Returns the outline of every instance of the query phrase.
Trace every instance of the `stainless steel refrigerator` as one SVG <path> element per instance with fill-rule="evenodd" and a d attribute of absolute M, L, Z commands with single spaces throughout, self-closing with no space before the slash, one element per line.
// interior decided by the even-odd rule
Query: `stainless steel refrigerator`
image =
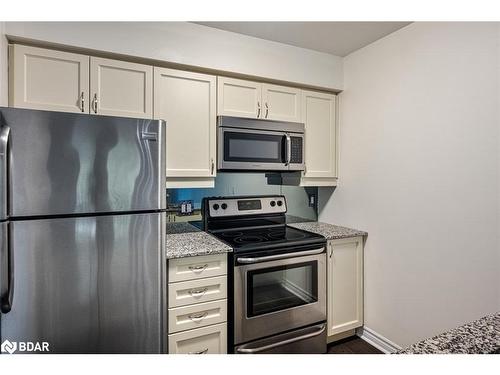
<path fill-rule="evenodd" d="M 165 189 L 165 123 L 161 121 L 6 108 L 0 108 L 0 250 L 1 342 L 48 342 L 50 353 L 162 353 L 162 322 L 164 298 L 162 284 L 165 264 L 164 251 L 166 194 Z"/>

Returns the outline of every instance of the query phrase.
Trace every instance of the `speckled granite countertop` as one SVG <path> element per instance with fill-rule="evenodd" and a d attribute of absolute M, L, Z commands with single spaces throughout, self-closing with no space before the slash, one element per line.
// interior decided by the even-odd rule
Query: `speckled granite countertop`
<path fill-rule="evenodd" d="M 366 236 L 367 232 L 326 223 L 320 222 L 305 222 L 301 223 L 292 223 L 288 225 L 295 228 L 304 230 L 319 234 L 323 236 L 328 240 L 347 238 L 361 236 Z"/>
<path fill-rule="evenodd" d="M 498 313 L 484 317 L 475 321 L 456 328 L 436 336 L 414 344 L 397 352 L 397 354 L 479 354 L 498 353 L 500 346 L 500 311 Z"/>
<path fill-rule="evenodd" d="M 167 259 L 171 259 L 203 255 L 208 255 L 231 252 L 232 248 L 228 246 L 211 235 L 202 231 L 198 231 L 196 232 L 181 233 L 171 234 L 167 234 L 166 239 L 166 255 Z"/>
<path fill-rule="evenodd" d="M 201 230 L 187 222 L 175 222 L 173 223 L 167 223 L 166 226 L 166 231 L 167 235 L 172 234 L 189 233 L 196 232 L 200 232 Z"/>
<path fill-rule="evenodd" d="M 211 235 L 201 230 L 197 227 L 187 222 L 179 222 L 177 223 L 167 223 L 167 259 L 231 252 L 231 248 Z M 344 227 L 319 222 L 309 221 L 293 216 L 287 217 L 288 225 L 300 229 L 320 234 L 329 239 L 339 239 L 367 235 L 366 232 Z M 300 222 L 301 220 L 306 222 Z"/>

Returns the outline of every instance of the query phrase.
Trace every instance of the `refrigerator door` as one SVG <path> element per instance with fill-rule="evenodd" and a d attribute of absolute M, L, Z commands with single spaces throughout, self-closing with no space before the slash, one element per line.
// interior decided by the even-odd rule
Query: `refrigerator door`
<path fill-rule="evenodd" d="M 162 249 L 165 218 L 165 213 L 143 214 L 33 220 L 11 222 L 10 244 L 14 258 L 14 289 L 11 311 L 1 315 L 1 342 L 8 340 L 12 342 L 49 342 L 49 353 L 160 353 L 162 349 L 162 305 L 161 288 L 162 266 L 165 262 Z"/>
<path fill-rule="evenodd" d="M 9 176 L 10 184 L 10 217 L 24 217 L 92 213 L 99 213 L 156 210 L 165 208 L 165 125 L 164 121 L 125 118 L 7 108 L 0 108 L 0 130 L 10 129 L 10 163 Z"/>

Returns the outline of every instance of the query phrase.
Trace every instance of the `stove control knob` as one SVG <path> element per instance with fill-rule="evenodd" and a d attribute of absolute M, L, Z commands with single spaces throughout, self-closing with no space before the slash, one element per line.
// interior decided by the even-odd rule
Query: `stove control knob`
<path fill-rule="evenodd" d="M 214 210 L 218 210 L 219 208 L 219 204 L 215 203 L 216 204 L 212 204 L 214 205 L 212 206 Z"/>
<path fill-rule="evenodd" d="M 282 206 L 283 204 L 284 203 L 280 200 L 277 202 L 278 206 Z"/>
<path fill-rule="evenodd" d="M 270 204 L 273 208 L 276 204 L 276 202 L 275 201 L 271 201 Z"/>
<path fill-rule="evenodd" d="M 227 207 L 227 204 L 226 203 L 222 203 L 221 206 L 221 207 L 224 211 Z"/>

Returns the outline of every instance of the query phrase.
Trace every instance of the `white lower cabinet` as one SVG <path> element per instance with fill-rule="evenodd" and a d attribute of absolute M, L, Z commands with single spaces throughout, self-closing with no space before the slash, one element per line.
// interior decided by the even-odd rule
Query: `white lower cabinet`
<path fill-rule="evenodd" d="M 327 306 L 327 334 L 329 338 L 359 327 L 363 326 L 363 237 L 356 237 L 347 239 L 331 240 L 328 243 L 328 249 Z"/>
<path fill-rule="evenodd" d="M 177 307 L 189 305 L 197 303 L 207 302 L 227 298 L 227 276 L 223 275 L 218 277 L 199 279 L 189 281 L 173 283 L 169 284 L 168 291 L 168 299 L 169 307 Z"/>
<path fill-rule="evenodd" d="M 169 335 L 168 344 L 170 354 L 223 354 L 227 353 L 227 324 L 225 323 L 191 330 L 175 334 Z"/>
<path fill-rule="evenodd" d="M 207 256 L 189 257 L 169 260 L 168 268 L 168 353 L 187 354 L 221 354 L 227 352 L 227 254 L 216 254 Z"/>
<path fill-rule="evenodd" d="M 214 301 L 169 309 L 169 333 L 173 333 L 177 332 L 201 327 L 209 325 L 221 323 L 226 321 L 227 313 L 227 305 L 226 300 L 221 300 L 219 301 Z"/>

